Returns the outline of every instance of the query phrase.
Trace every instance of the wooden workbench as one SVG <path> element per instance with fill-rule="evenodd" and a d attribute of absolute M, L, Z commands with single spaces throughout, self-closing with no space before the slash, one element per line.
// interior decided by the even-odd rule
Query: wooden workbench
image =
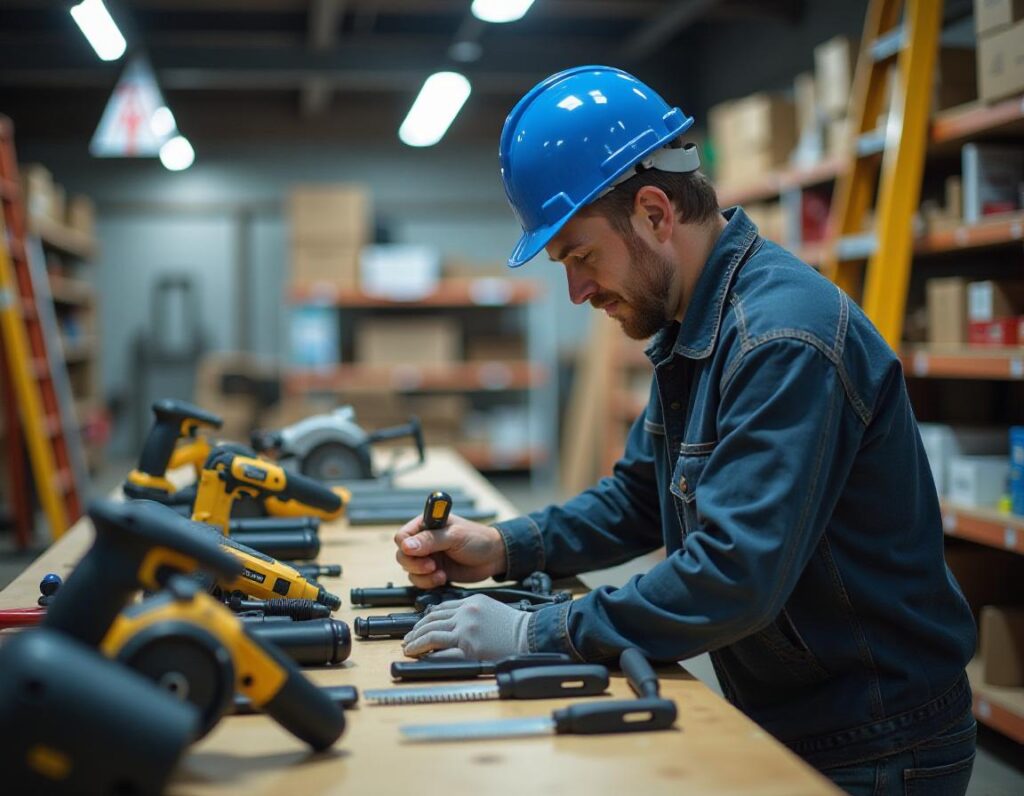
<path fill-rule="evenodd" d="M 228 717 L 184 758 L 168 792 L 172 794 L 287 796 L 397 794 L 441 792 L 448 794 L 645 794 L 748 794 L 788 796 L 838 793 L 831 784 L 682 668 L 661 673 L 663 696 L 676 700 L 680 711 L 674 731 L 606 736 L 568 736 L 452 743 L 416 744 L 401 742 L 397 727 L 402 724 L 546 715 L 565 701 L 505 701 L 409 706 L 361 706 L 346 713 L 347 730 L 332 750 L 319 756 L 264 716 Z M 343 564 L 342 578 L 322 580 L 324 586 L 345 599 L 336 616 L 352 625 L 355 616 L 406 609 L 351 609 L 348 589 L 407 582 L 394 557 L 393 528 L 349 527 L 341 521 L 321 528 L 321 562 Z M 478 506 L 496 508 L 501 519 L 515 515 L 513 507 L 459 456 L 445 449 L 431 449 L 427 465 L 400 477 L 403 485 L 459 486 L 478 497 Z M 339 666 L 306 671 L 317 684 L 350 684 L 362 689 L 390 686 L 389 663 L 402 657 L 398 640 L 354 641 L 350 659 Z M 52 571 L 65 576 L 91 540 L 91 526 L 83 519 L 0 593 L 0 607 L 34 605 L 41 576 Z M 633 697 L 624 679 L 615 674 L 610 689 L 615 698 Z"/>

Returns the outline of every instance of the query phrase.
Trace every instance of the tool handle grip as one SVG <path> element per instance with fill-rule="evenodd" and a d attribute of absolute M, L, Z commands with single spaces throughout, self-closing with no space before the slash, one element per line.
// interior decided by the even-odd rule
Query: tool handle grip
<path fill-rule="evenodd" d="M 253 531 L 231 531 L 232 538 L 241 543 L 279 560 L 314 560 L 320 552 L 320 541 L 318 533 L 307 528 L 293 528 L 274 531 L 261 530 Z"/>
<path fill-rule="evenodd" d="M 167 420 L 162 422 L 157 421 L 146 436 L 138 463 L 138 470 L 152 476 L 164 476 L 179 437 L 180 423 Z"/>
<path fill-rule="evenodd" d="M 271 698 L 262 705 L 262 710 L 277 721 L 280 725 L 318 751 L 326 750 L 340 737 L 345 727 L 344 710 L 328 695 L 305 677 L 297 666 L 272 645 L 256 640 L 266 654 L 273 658 L 285 673 L 286 677 L 283 685 Z"/>
<path fill-rule="evenodd" d="M 350 590 L 350 600 L 352 604 L 369 607 L 388 607 L 413 606 L 418 596 L 424 592 L 414 587 L 397 587 L 389 586 L 377 588 L 354 588 Z"/>
<path fill-rule="evenodd" d="M 293 621 L 257 623 L 246 627 L 249 634 L 273 644 L 298 664 L 305 666 L 320 666 L 339 663 L 347 659 L 351 651 L 352 642 L 348 625 L 343 622 L 327 618 L 302 621 Z"/>
<path fill-rule="evenodd" d="M 557 710 L 552 714 L 557 734 L 602 734 L 661 730 L 668 729 L 674 724 L 677 714 L 676 704 L 672 700 L 660 699 L 640 699 L 619 701 L 601 701 L 573 704 L 566 708 Z"/>
<path fill-rule="evenodd" d="M 342 499 L 340 495 L 319 481 L 299 473 L 289 472 L 287 476 L 287 485 L 285 489 L 279 496 L 282 500 L 292 499 L 326 512 L 335 512 L 340 510 L 342 505 Z"/>
<path fill-rule="evenodd" d="M 414 662 L 396 661 L 391 663 L 390 671 L 392 678 L 399 680 L 414 681 L 444 680 L 453 679 L 468 679 L 487 673 L 487 665 L 479 661 L 420 661 Z"/>
<path fill-rule="evenodd" d="M 637 648 L 626 648 L 620 656 L 620 665 L 634 693 L 640 698 L 657 698 L 660 694 L 660 687 L 656 673 L 644 655 Z"/>
<path fill-rule="evenodd" d="M 547 666 L 522 669 L 499 673 L 496 677 L 500 697 L 504 699 L 530 699 L 593 696 L 603 693 L 608 688 L 609 677 L 607 667 L 595 664 L 581 664 L 577 666 Z"/>
<path fill-rule="evenodd" d="M 358 702 L 358 691 L 356 687 L 348 685 L 336 685 L 334 686 L 325 686 L 320 688 L 330 699 L 342 708 L 354 707 Z M 259 712 L 259 709 L 254 706 L 249 698 L 241 694 L 235 694 L 232 714 L 237 715 L 251 715 Z"/>

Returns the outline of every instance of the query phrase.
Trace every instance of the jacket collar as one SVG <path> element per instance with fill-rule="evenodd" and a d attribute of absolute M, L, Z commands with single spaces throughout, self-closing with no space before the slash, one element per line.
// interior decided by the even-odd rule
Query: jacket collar
<path fill-rule="evenodd" d="M 673 322 L 655 335 L 645 352 L 654 365 L 665 359 L 672 352 L 694 359 L 703 359 L 710 355 L 716 343 L 726 299 L 735 273 L 758 239 L 758 229 L 739 206 L 722 211 L 727 223 L 702 270 L 682 322 Z"/>

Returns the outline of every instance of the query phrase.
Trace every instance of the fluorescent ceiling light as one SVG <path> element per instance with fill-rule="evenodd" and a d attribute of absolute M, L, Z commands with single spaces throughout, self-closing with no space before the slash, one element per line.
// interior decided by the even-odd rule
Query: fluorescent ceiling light
<path fill-rule="evenodd" d="M 493 23 L 505 23 L 515 21 L 523 17 L 532 5 L 535 0 L 474 0 L 471 9 L 474 16 L 483 21 Z"/>
<path fill-rule="evenodd" d="M 159 138 L 165 138 L 171 135 L 176 129 L 176 122 L 172 113 L 168 107 L 164 106 L 159 106 L 153 113 L 150 120 L 150 126 L 153 134 Z"/>
<path fill-rule="evenodd" d="M 83 0 L 78 4 L 70 9 L 71 15 L 100 59 L 107 61 L 118 60 L 126 51 L 126 41 L 109 13 L 102 0 Z"/>
<path fill-rule="evenodd" d="M 463 75 L 455 72 L 439 72 L 428 77 L 401 126 L 399 132 L 400 139 L 407 145 L 421 147 L 434 145 L 440 141 L 471 93 L 471 85 Z"/>
<path fill-rule="evenodd" d="M 191 166 L 194 160 L 194 150 L 190 143 L 185 137 L 178 135 L 167 141 L 160 149 L 159 156 L 164 167 L 171 171 L 181 171 Z"/>

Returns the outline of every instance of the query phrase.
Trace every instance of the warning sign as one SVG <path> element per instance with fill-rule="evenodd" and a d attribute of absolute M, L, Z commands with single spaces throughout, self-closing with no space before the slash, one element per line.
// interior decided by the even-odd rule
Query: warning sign
<path fill-rule="evenodd" d="M 168 131 L 153 123 L 154 113 L 165 104 L 149 62 L 144 56 L 138 55 L 128 62 L 112 94 L 90 144 L 90 152 L 97 157 L 156 157 L 161 146 L 177 132 L 173 129 Z"/>

